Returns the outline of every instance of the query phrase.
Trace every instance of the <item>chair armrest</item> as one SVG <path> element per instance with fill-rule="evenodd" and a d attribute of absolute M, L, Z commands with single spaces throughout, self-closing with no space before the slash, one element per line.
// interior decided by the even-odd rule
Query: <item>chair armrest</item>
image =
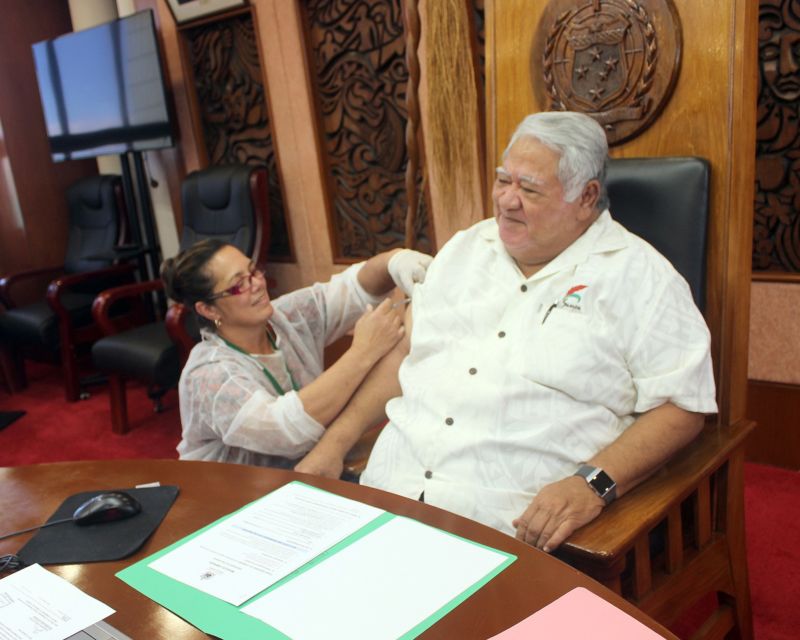
<path fill-rule="evenodd" d="M 175 303 L 169 307 L 166 314 L 165 323 L 168 334 L 178 347 L 181 367 L 186 363 L 189 353 L 195 344 L 195 340 L 191 336 L 186 328 L 186 323 L 191 312 L 189 308 L 180 303 Z"/>
<path fill-rule="evenodd" d="M 112 335 L 126 328 L 112 322 L 110 314 L 111 307 L 118 301 L 131 298 L 136 298 L 146 293 L 163 290 L 163 282 L 159 279 L 119 286 L 104 290 L 96 297 L 92 305 L 92 313 L 94 321 L 101 329 L 104 335 Z"/>
<path fill-rule="evenodd" d="M 83 284 L 104 279 L 111 279 L 127 275 L 132 275 L 137 265 L 126 263 L 98 270 L 64 275 L 54 280 L 49 284 L 46 295 L 47 302 L 62 321 L 69 322 L 69 314 L 60 301 L 61 294 L 67 289 Z"/>
<path fill-rule="evenodd" d="M 743 443 L 755 425 L 750 420 L 741 420 L 733 425 L 727 426 L 707 425 L 697 438 L 674 456 L 672 460 L 632 491 L 610 505 L 594 520 L 575 532 L 562 546 L 559 552 L 571 557 L 588 558 L 612 564 L 630 549 L 639 536 L 655 527 L 668 511 L 689 496 L 703 478 L 707 477 L 719 469 Z"/>
<path fill-rule="evenodd" d="M 40 280 L 42 284 L 41 291 L 45 292 L 45 285 L 64 271 L 63 266 L 51 266 L 8 274 L 0 279 L 0 301 L 9 309 L 21 306 L 22 301 L 15 301 L 12 290 L 14 287 L 18 286 L 27 281 L 36 279 Z"/>

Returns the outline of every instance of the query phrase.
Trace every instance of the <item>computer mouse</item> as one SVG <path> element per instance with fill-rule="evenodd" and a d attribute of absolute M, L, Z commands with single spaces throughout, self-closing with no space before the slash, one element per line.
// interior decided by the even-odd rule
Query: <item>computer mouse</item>
<path fill-rule="evenodd" d="M 73 520 L 77 525 L 82 526 L 98 523 L 103 523 L 116 521 L 129 518 L 141 512 L 141 504 L 129 494 L 124 492 L 107 492 L 99 494 L 80 505 L 73 514 Z"/>

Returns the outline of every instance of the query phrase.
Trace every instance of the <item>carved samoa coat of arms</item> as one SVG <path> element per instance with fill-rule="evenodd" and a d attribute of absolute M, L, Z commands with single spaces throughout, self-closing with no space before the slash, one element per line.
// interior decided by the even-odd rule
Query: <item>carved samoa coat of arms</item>
<path fill-rule="evenodd" d="M 531 66 L 533 85 L 542 103 L 547 102 L 549 109 L 580 111 L 594 117 L 606 130 L 610 145 L 632 138 L 650 124 L 664 106 L 674 86 L 680 61 L 681 37 L 680 24 L 672 0 L 552 0 L 545 10 L 532 47 Z"/>

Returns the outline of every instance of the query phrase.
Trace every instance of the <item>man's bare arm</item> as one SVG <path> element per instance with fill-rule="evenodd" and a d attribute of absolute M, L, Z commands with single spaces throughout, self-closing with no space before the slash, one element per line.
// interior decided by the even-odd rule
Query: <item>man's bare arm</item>
<path fill-rule="evenodd" d="M 405 325 L 406 329 L 404 337 L 375 365 L 339 416 L 332 422 L 317 444 L 295 467 L 296 471 L 335 478 L 341 475 L 345 456 L 367 430 L 386 419 L 385 406 L 390 399 L 401 394 L 398 378 L 398 370 L 409 349 L 411 325 L 411 304 L 406 311 Z"/>
<path fill-rule="evenodd" d="M 694 439 L 703 427 L 704 415 L 686 411 L 668 402 L 641 415 L 620 437 L 586 463 L 604 469 L 617 484 L 617 497 L 622 496 L 652 474 L 678 451 Z M 546 551 L 554 550 L 576 530 L 598 516 L 604 506 L 604 501 L 594 493 L 582 477 L 571 476 L 543 487 L 523 514 L 512 523 L 516 530 L 516 537 Z"/>

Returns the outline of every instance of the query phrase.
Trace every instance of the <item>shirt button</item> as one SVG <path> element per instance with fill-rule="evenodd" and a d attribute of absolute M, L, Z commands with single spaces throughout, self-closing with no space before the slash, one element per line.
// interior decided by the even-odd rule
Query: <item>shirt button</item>
<path fill-rule="evenodd" d="M 526 284 L 522 284 L 520 288 L 523 293 L 527 291 L 527 289 L 528 289 Z"/>
<path fill-rule="evenodd" d="M 506 332 L 505 331 L 501 331 L 498 333 L 498 337 L 500 338 L 504 338 L 506 336 Z"/>
<path fill-rule="evenodd" d="M 429 470 L 424 473 L 426 479 L 431 479 L 433 474 L 432 471 Z"/>
<path fill-rule="evenodd" d="M 477 369 L 473 367 L 469 369 L 469 373 L 470 375 L 474 375 L 477 373 Z"/>
<path fill-rule="evenodd" d="M 451 426 L 454 422 L 454 421 L 451 417 L 447 417 L 445 421 L 446 425 Z"/>

